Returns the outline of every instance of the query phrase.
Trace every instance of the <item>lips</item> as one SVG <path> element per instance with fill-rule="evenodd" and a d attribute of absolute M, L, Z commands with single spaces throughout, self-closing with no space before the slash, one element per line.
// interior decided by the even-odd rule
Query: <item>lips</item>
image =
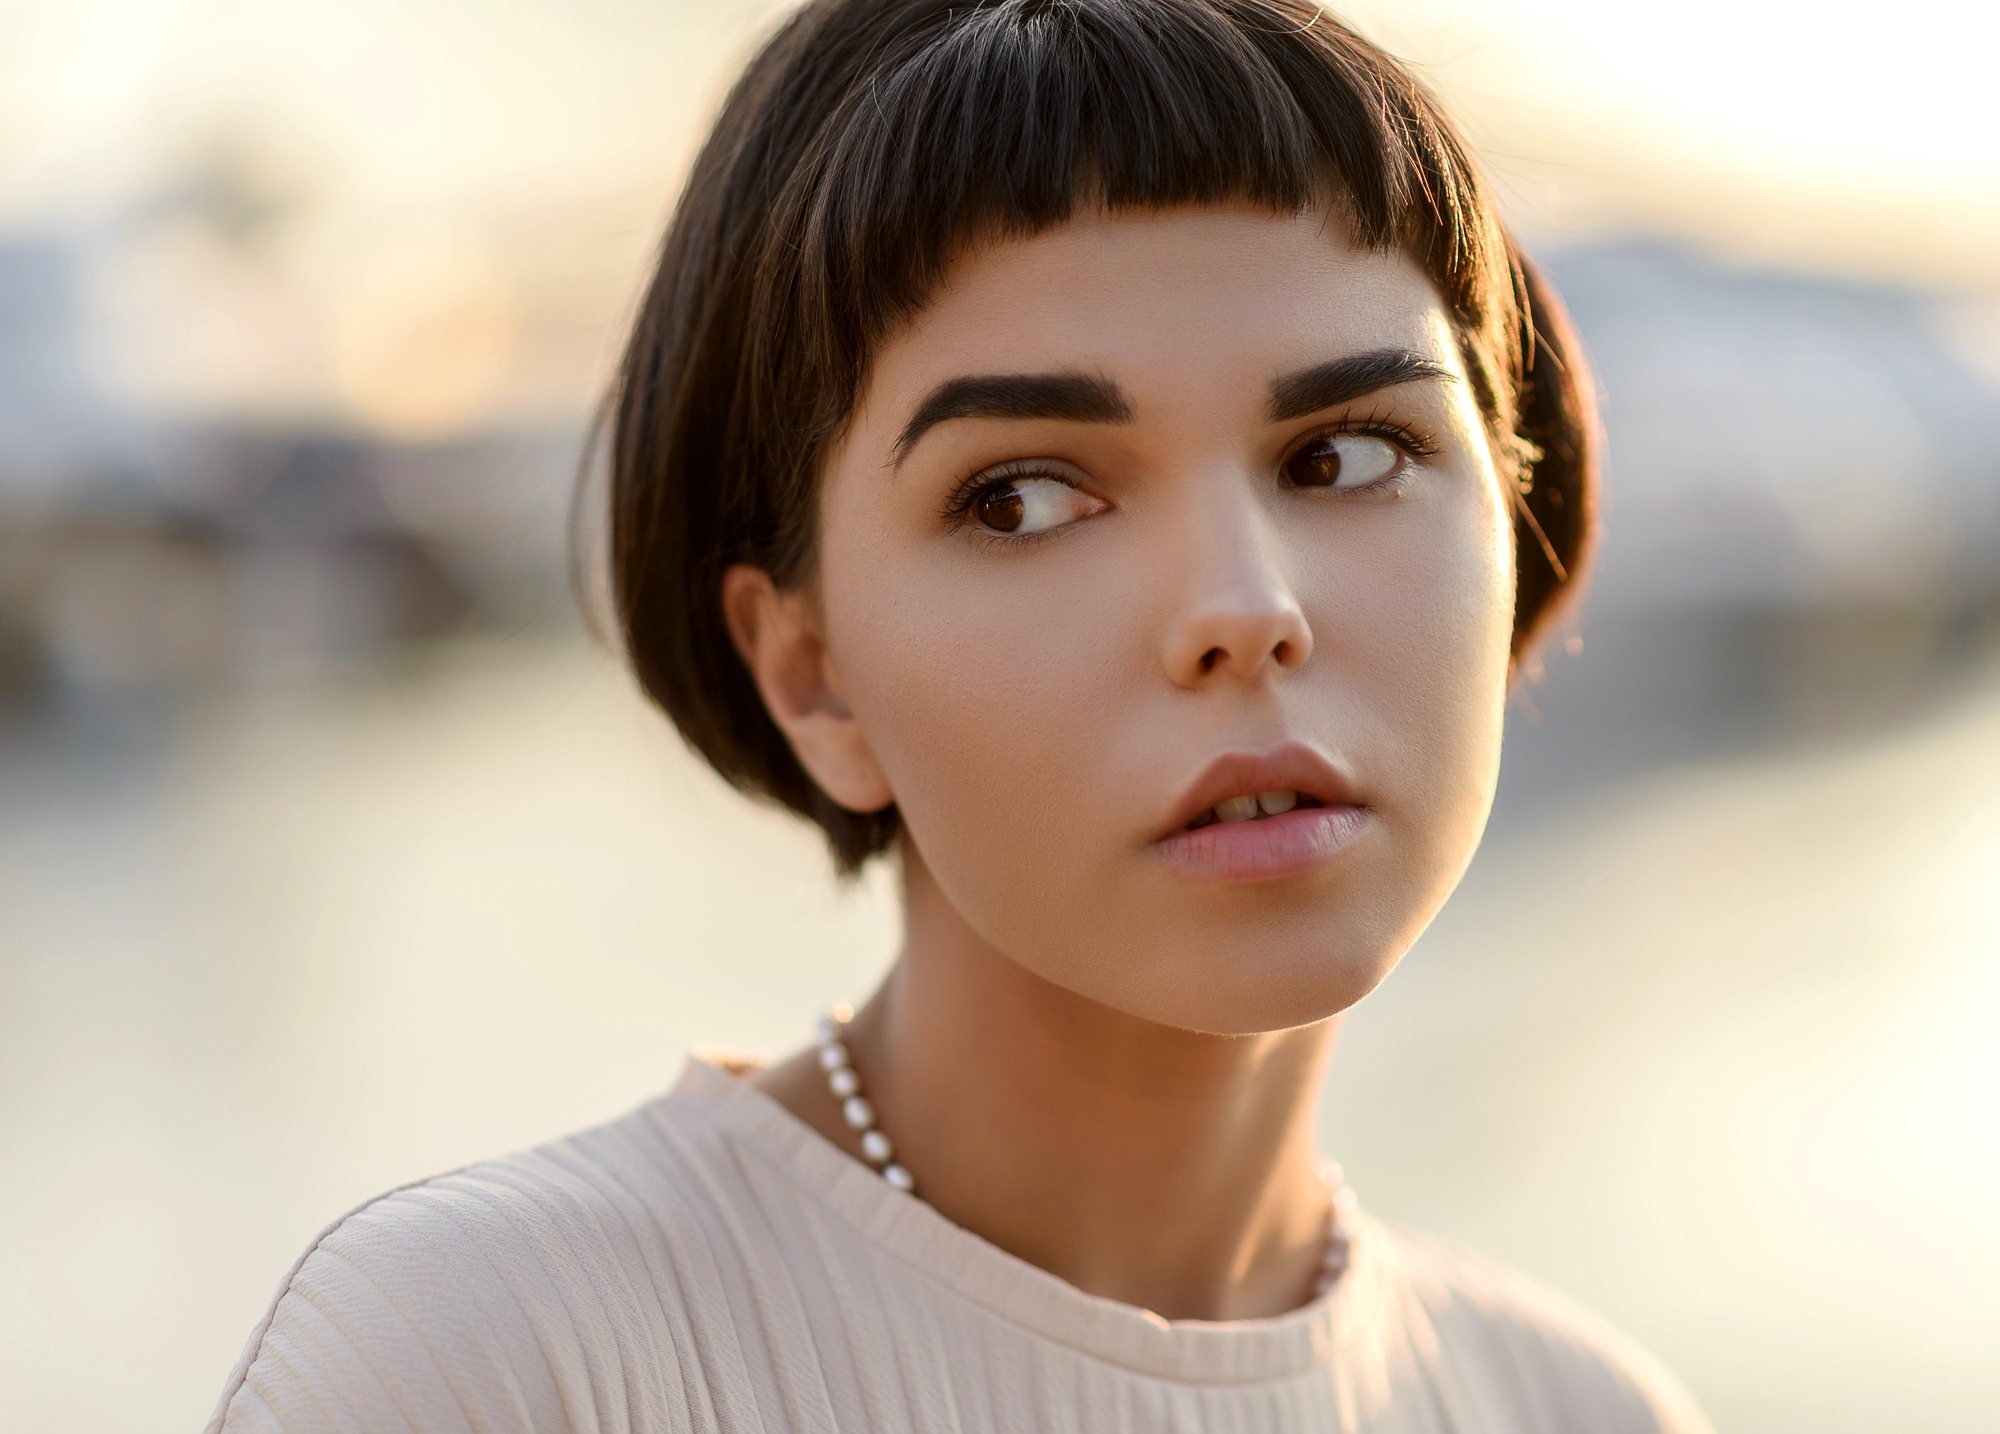
<path fill-rule="evenodd" d="M 1234 753 L 1218 758 L 1200 773 L 1173 808 L 1172 824 L 1152 843 L 1155 854 L 1183 873 L 1229 881 L 1256 881 L 1303 873 L 1330 860 L 1366 830 L 1371 815 L 1350 781 L 1326 758 L 1303 743 L 1289 743 L 1265 753 Z"/>

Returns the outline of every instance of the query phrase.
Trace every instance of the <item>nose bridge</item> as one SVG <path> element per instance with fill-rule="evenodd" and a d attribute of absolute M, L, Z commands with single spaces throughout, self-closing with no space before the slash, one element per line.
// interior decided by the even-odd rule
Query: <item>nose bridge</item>
<path fill-rule="evenodd" d="M 1181 686 L 1196 686 L 1213 679 L 1257 677 L 1273 668 L 1288 672 L 1303 663 L 1311 651 L 1311 633 L 1284 566 L 1269 516 L 1249 475 L 1232 471 L 1212 471 L 1191 476 L 1186 484 L 1173 620 L 1167 626 L 1165 658 L 1169 675 Z"/>

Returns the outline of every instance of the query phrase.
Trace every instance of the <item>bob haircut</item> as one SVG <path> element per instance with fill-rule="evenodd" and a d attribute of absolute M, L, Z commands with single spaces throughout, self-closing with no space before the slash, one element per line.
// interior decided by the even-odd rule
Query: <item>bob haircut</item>
<path fill-rule="evenodd" d="M 1405 251 L 1435 287 L 1451 318 L 1515 514 L 1517 583 L 1512 647 L 1517 667 L 1576 584 L 1593 535 L 1594 427 L 1588 380 L 1558 300 L 1506 233 L 1465 145 L 1433 97 L 1384 53 L 1306 0 L 811 0 L 750 61 L 693 166 L 623 360 L 611 412 L 610 583 L 622 637 L 641 685 L 725 780 L 817 822 L 843 875 L 893 844 L 900 826 L 896 808 L 861 814 L 836 805 L 808 776 L 768 713 L 725 625 L 720 583 L 731 564 L 754 564 L 791 589 L 813 572 L 819 472 L 857 400 L 872 351 L 924 304 L 954 258 L 971 244 L 1046 231 L 1088 204 L 1121 211 L 1244 201 L 1286 214 L 1329 205 L 1364 249 Z"/>

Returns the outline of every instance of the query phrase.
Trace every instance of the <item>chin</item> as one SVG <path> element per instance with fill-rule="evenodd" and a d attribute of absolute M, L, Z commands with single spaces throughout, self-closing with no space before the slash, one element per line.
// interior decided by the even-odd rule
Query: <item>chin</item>
<path fill-rule="evenodd" d="M 1121 942 L 1132 957 L 1083 972 L 1041 971 L 1043 976 L 1123 1013 L 1161 1025 L 1213 1035 L 1255 1035 L 1314 1024 L 1345 1012 L 1381 984 L 1414 940 L 1416 933 L 1358 932 L 1345 922 L 1330 930 L 1323 921 L 1300 931 L 1294 923 L 1274 923 L 1271 930 L 1244 929 L 1245 922 L 1214 932 L 1191 923 L 1152 942 Z"/>
<path fill-rule="evenodd" d="M 1400 958 L 1401 952 L 1389 956 L 1376 953 L 1346 957 L 1308 954 L 1295 961 L 1283 961 L 1218 991 L 1233 973 L 1215 972 L 1206 991 L 1187 993 L 1172 1024 L 1215 1035 L 1252 1035 L 1315 1024 L 1346 1012 L 1380 985 Z"/>

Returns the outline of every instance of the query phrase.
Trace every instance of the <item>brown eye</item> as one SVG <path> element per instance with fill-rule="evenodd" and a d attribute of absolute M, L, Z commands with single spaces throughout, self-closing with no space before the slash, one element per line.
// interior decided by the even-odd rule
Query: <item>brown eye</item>
<path fill-rule="evenodd" d="M 974 506 L 974 515 L 984 526 L 999 532 L 1012 533 L 1018 530 L 1025 513 L 1025 505 L 1016 485 L 1009 484 L 989 489 L 978 498 Z"/>
<path fill-rule="evenodd" d="M 970 506 L 970 515 L 991 532 L 1020 536 L 1045 532 L 1105 511 L 1108 505 L 1066 482 L 1053 478 L 1033 476 L 996 482 L 979 493 Z"/>
<path fill-rule="evenodd" d="M 1402 453 L 1387 440 L 1370 434 L 1335 434 L 1310 441 L 1285 461 L 1283 472 L 1286 483 L 1296 487 L 1343 489 L 1361 488 L 1393 475 L 1402 462 Z"/>

